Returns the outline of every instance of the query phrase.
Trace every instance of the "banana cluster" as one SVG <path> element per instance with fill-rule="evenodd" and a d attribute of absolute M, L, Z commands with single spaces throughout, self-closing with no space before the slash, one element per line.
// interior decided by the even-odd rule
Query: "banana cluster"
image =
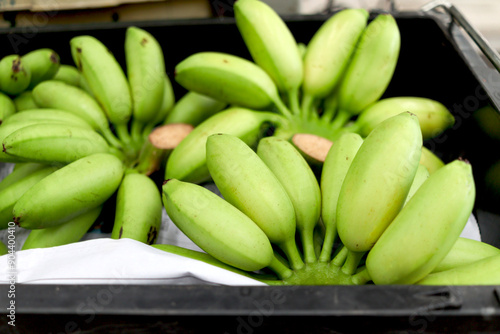
<path fill-rule="evenodd" d="M 457 159 L 443 165 L 431 174 L 421 162 L 423 138 L 418 118 L 414 113 L 403 112 L 383 120 L 364 138 L 356 133 L 343 133 L 329 150 L 319 179 L 302 154 L 290 141 L 274 136 L 263 137 L 254 148 L 236 135 L 225 133 L 210 134 L 206 141 L 206 167 L 220 194 L 216 194 L 201 185 L 173 178 L 163 183 L 163 203 L 170 218 L 188 237 L 208 254 L 190 253 L 189 257 L 220 266 L 230 266 L 232 270 L 269 284 L 280 285 L 296 284 L 311 285 L 341 284 L 346 285 L 377 284 L 499 284 L 500 278 L 497 271 L 490 269 L 500 260 L 500 250 L 488 244 L 460 237 L 474 206 L 475 187 L 471 164 L 465 160 Z M 179 250 L 157 245 L 159 249 L 180 254 Z"/>
<path fill-rule="evenodd" d="M 200 94 L 188 94 L 176 104 L 173 88 L 165 68 L 164 54 L 159 42 L 146 30 L 131 25 L 126 31 L 124 44 L 125 68 L 120 64 L 115 57 L 99 39 L 89 35 L 75 36 L 69 43 L 73 64 L 61 64 L 58 54 L 52 49 L 37 49 L 22 56 L 9 54 L 0 61 L 0 162 L 16 164 L 13 170 L 0 184 L 0 229 L 6 229 L 11 221 L 23 228 L 31 230 L 22 249 L 58 246 L 79 241 L 105 211 L 112 211 L 114 221 L 111 239 L 130 238 L 149 244 L 156 242 L 160 227 L 163 208 L 159 186 L 150 176 L 159 169 L 171 150 L 155 147 L 149 137 L 154 129 L 169 123 L 169 130 L 179 137 L 174 126 L 179 123 L 195 125 L 225 108 L 226 104 Z"/>

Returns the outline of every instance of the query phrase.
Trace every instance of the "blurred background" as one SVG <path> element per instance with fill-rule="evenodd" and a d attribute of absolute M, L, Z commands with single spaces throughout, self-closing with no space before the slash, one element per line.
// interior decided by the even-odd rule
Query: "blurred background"
<path fill-rule="evenodd" d="M 0 0 L 0 27 L 5 28 L 14 26 L 37 27 L 53 24 L 67 24 L 101 22 L 155 20 L 167 20 L 214 17 L 232 17 L 232 5 L 235 0 Z M 303 14 L 305 15 L 323 13 L 336 7 L 361 7 L 369 9 L 375 8 L 388 10 L 392 8 L 399 11 L 415 11 L 432 0 L 281 0 L 264 0 L 283 15 Z M 485 38 L 496 50 L 500 50 L 500 0 L 450 0 L 462 13 L 466 18 Z"/>

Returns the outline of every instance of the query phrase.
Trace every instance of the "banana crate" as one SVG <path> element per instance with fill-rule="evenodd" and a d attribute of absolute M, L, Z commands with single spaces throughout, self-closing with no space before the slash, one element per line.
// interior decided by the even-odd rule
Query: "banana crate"
<path fill-rule="evenodd" d="M 124 283 L 104 284 L 83 280 L 65 284 L 0 284 L 0 333 L 151 333 L 164 332 L 189 333 L 211 331 L 218 333 L 411 333 L 474 332 L 497 333 L 500 327 L 500 286 L 421 286 L 417 285 L 307 286 L 267 286 L 208 284 L 193 280 L 179 284 L 156 282 L 149 284 Z M 445 2 L 436 2 L 417 11 L 393 12 L 401 34 L 401 50 L 395 73 L 383 97 L 400 96 L 421 96 L 441 101 L 455 116 L 455 125 L 439 136 L 423 143 L 445 162 L 461 157 L 471 162 L 476 186 L 476 198 L 473 213 L 483 241 L 500 248 L 500 154 L 496 148 L 500 140 L 500 58 L 455 7 Z M 123 43 L 127 27 L 133 25 L 143 28 L 155 36 L 164 50 L 166 66 L 177 99 L 187 91 L 174 81 L 174 67 L 188 56 L 200 51 L 221 51 L 251 59 L 233 18 L 233 16 L 184 20 L 125 22 L 55 26 L 41 24 L 28 27 L 4 28 L 0 30 L 0 56 L 25 53 L 41 48 L 51 48 L 59 54 L 62 63 L 73 64 L 69 43 L 70 39 L 79 35 L 93 35 L 104 43 L 113 53 L 120 64 L 125 67 Z M 314 33 L 332 13 L 313 15 L 286 15 L 284 19 L 297 41 L 307 44 Z M 153 175 L 153 179 L 161 186 L 163 175 Z M 0 163 L 0 174 L 10 167 L 6 163 Z M 104 215 L 101 229 L 109 228 L 109 223 Z M 9 324 L 11 314 L 15 315 L 15 327 Z M 371 20 L 381 11 L 370 11 Z"/>

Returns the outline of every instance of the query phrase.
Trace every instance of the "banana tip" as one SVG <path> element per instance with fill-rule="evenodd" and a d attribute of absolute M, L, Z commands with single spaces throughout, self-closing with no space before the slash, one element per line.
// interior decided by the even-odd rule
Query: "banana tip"
<path fill-rule="evenodd" d="M 465 158 L 460 156 L 459 158 L 458 156 L 458 160 L 459 160 L 465 163 L 470 165 L 471 164 L 469 160 Z"/>
<path fill-rule="evenodd" d="M 20 217 L 13 217 L 13 221 L 16 226 L 20 226 Z"/>
<path fill-rule="evenodd" d="M 6 148 L 4 143 L 2 143 L 2 150 L 5 154 L 6 151 Z"/>
<path fill-rule="evenodd" d="M 171 179 L 172 181 L 171 177 L 170 179 L 167 179 L 163 181 L 162 185 L 163 185 L 167 184 Z"/>

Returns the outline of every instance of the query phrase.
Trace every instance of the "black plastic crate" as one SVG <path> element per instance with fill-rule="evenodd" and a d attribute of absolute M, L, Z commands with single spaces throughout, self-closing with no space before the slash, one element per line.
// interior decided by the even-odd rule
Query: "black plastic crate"
<path fill-rule="evenodd" d="M 458 332 L 498 332 L 500 328 L 500 286 L 356 286 L 235 287 L 204 285 L 119 285 L 20 285 L 16 286 L 16 327 L 7 326 L 6 307 L 1 308 L 0 333 L 151 333 L 161 332 L 188 333 L 212 331 L 218 333 L 299 333 Z M 479 108 L 491 104 L 498 110 L 500 106 L 500 74 L 474 47 L 466 33 L 445 14 L 418 12 L 394 13 L 402 35 L 401 53 L 395 75 L 386 93 L 385 97 L 406 95 L 423 96 L 439 100 L 451 110 L 457 121 L 456 126 L 441 136 L 424 143 L 446 162 L 461 156 L 471 161 L 477 186 L 477 198 L 474 210 L 484 241 L 500 248 L 500 209 L 485 190 L 484 175 L 489 166 L 500 157 L 495 142 L 476 125 L 471 114 Z M 185 92 L 173 79 L 173 70 L 176 64 L 192 53 L 200 51 L 220 51 L 251 58 L 231 17 L 209 19 L 136 22 L 62 26 L 36 26 L 0 30 L 0 57 L 12 53 L 23 53 L 42 47 L 52 48 L 60 54 L 62 63 L 72 64 L 68 42 L 74 35 L 89 34 L 98 38 L 110 48 L 124 66 L 123 47 L 126 26 L 133 25 L 148 29 L 163 45 L 168 73 L 171 77 L 178 98 Z M 291 16 L 284 18 L 298 41 L 306 43 L 328 15 Z M 4 305 L 9 287 L 0 285 L 0 299 Z"/>

